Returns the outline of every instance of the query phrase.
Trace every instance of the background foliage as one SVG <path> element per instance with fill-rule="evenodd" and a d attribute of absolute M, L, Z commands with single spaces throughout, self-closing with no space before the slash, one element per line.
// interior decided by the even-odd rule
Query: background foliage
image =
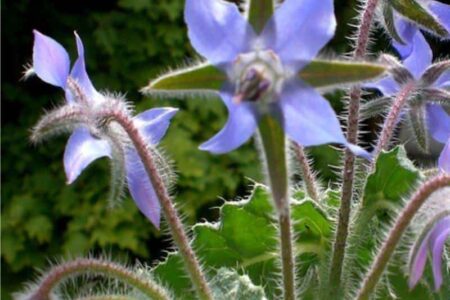
<path fill-rule="evenodd" d="M 2 49 L 2 164 L 1 273 L 1 294 L 3 299 L 9 299 L 10 293 L 19 289 L 22 283 L 32 278 L 36 268 L 46 268 L 49 259 L 85 255 L 89 253 L 110 255 L 116 258 L 133 262 L 137 259 L 150 262 L 161 258 L 170 245 L 165 236 L 155 230 L 138 211 L 128 196 L 112 209 L 106 200 L 108 188 L 108 161 L 104 160 L 95 163 L 71 186 L 66 186 L 62 164 L 62 157 L 66 138 L 60 138 L 36 147 L 28 141 L 29 130 L 44 111 L 62 101 L 62 92 L 34 78 L 27 81 L 20 81 L 23 65 L 31 59 L 32 45 L 32 29 L 37 29 L 61 42 L 75 59 L 75 45 L 72 31 L 76 29 L 85 43 L 88 71 L 97 88 L 126 93 L 128 99 L 134 103 L 138 111 L 162 105 L 181 107 L 162 145 L 169 158 L 173 160 L 178 180 L 172 191 L 189 224 L 202 219 L 217 220 L 219 212 L 216 207 L 225 200 L 249 194 L 249 178 L 261 180 L 257 153 L 251 143 L 227 155 L 213 156 L 197 149 L 198 145 L 209 138 L 221 128 L 226 118 L 226 110 L 218 99 L 185 101 L 149 99 L 139 94 L 138 89 L 167 68 L 187 64 L 197 58 L 188 41 L 182 15 L 184 2 L 180 0 L 163 1 L 145 0 L 88 1 L 5 0 L 1 2 L 3 14 Z M 350 34 L 348 24 L 355 15 L 355 0 L 340 0 L 335 3 L 339 26 L 336 36 L 329 47 L 339 54 L 346 53 L 351 48 L 344 38 Z M 338 155 L 328 147 L 318 147 L 313 150 L 323 181 L 334 177 L 333 170 L 328 166 L 337 164 Z M 342 94 L 335 94 L 330 98 L 338 100 Z M 336 108 L 343 107 L 336 100 Z"/>

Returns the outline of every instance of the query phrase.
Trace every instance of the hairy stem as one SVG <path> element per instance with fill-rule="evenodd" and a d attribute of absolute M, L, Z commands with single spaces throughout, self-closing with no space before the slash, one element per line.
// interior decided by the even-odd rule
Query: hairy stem
<path fill-rule="evenodd" d="M 374 162 L 378 156 L 388 145 L 392 137 L 394 131 L 398 122 L 401 112 L 410 94 L 414 89 L 414 83 L 409 83 L 404 86 L 397 95 L 391 108 L 385 120 L 382 131 L 379 137 L 378 141 L 374 150 Z"/>
<path fill-rule="evenodd" d="M 126 268 L 120 265 L 107 261 L 95 259 L 76 259 L 76 260 L 59 265 L 51 269 L 42 279 L 37 289 L 29 296 L 28 300 L 45 300 L 50 299 L 50 295 L 52 291 L 58 284 L 67 279 L 82 274 L 97 274 L 118 279 L 131 286 L 139 290 L 147 296 L 153 299 L 159 299 L 163 300 L 171 298 L 164 288 L 160 286 L 146 277 L 142 278 Z"/>
<path fill-rule="evenodd" d="M 283 285 L 284 300 L 295 300 L 295 266 L 293 252 L 293 244 L 292 227 L 290 213 L 290 202 L 288 190 L 288 176 L 285 145 L 286 143 L 282 128 L 275 119 L 269 116 L 265 116 L 260 122 L 259 128 L 267 170 L 269 185 L 272 195 L 273 200 L 277 209 L 280 234 L 280 241 L 282 265 Z"/>
<path fill-rule="evenodd" d="M 316 183 L 316 179 L 314 174 L 312 170 L 306 153 L 304 149 L 300 144 L 294 143 L 294 151 L 301 170 L 301 171 L 306 188 L 309 197 L 311 197 L 314 201 L 319 202 L 319 194 L 318 189 Z"/>
<path fill-rule="evenodd" d="M 112 111 L 103 115 L 105 118 L 111 117 L 122 126 L 130 138 L 142 161 L 160 202 L 165 217 L 168 223 L 174 241 L 178 248 L 183 259 L 190 278 L 200 299 L 205 300 L 209 300 L 213 299 L 211 291 L 209 287 L 205 276 L 200 266 L 198 259 L 190 245 L 190 242 L 182 224 L 181 220 L 172 202 L 162 179 L 158 172 L 151 153 L 148 148 L 145 140 L 136 127 L 132 119 L 121 112 L 116 111 Z"/>
<path fill-rule="evenodd" d="M 337 230 L 336 234 L 330 271 L 330 276 L 329 280 L 331 287 L 340 287 L 342 270 L 348 232 L 349 221 L 351 210 L 351 204 L 353 193 L 355 166 L 355 156 L 348 148 L 345 152 L 342 191 Z M 365 57 L 367 49 L 371 27 L 378 2 L 378 0 L 368 0 L 362 13 L 361 20 L 359 25 L 353 58 L 357 60 Z M 347 125 L 347 141 L 353 144 L 357 144 L 358 140 L 359 112 L 361 93 L 361 88 L 358 86 L 351 89 Z"/>
<path fill-rule="evenodd" d="M 358 293 L 357 300 L 369 299 L 370 295 L 374 290 L 388 262 L 403 234 L 406 229 L 417 212 L 433 192 L 445 187 L 450 186 L 450 175 L 446 174 L 442 174 L 431 179 L 424 183 L 416 192 L 400 214 L 388 235 L 388 237 L 384 243 L 367 275 L 364 279 L 362 286 Z"/>

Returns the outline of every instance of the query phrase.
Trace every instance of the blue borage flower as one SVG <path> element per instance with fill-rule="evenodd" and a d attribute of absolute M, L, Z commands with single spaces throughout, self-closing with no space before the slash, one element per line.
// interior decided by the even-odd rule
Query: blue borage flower
<path fill-rule="evenodd" d="M 414 38 L 417 32 L 421 29 L 423 29 L 429 32 L 430 30 L 419 25 L 413 20 L 408 19 L 395 10 L 393 10 L 393 21 L 394 29 L 400 40 L 401 41 L 394 39 L 393 43 L 400 54 L 402 58 L 404 58 L 410 55 L 413 48 Z M 418 1 L 418 4 L 425 9 L 425 11 L 435 18 L 438 23 L 450 33 L 450 5 L 431 0 L 427 0 L 425 1 Z M 450 39 L 450 34 L 444 37 Z M 383 5 L 390 5 L 388 2 Z"/>
<path fill-rule="evenodd" d="M 218 0 L 186 0 L 185 18 L 188 28 L 188 34 L 193 47 L 211 63 L 227 74 L 228 82 L 223 85 L 220 94 L 229 112 L 229 118 L 224 128 L 215 136 L 199 148 L 214 153 L 225 153 L 236 149 L 248 140 L 256 130 L 260 119 L 265 113 L 276 117 L 289 137 L 303 146 L 309 146 L 330 143 L 337 143 L 345 145 L 358 155 L 368 157 L 368 153 L 357 146 L 347 143 L 336 115 L 327 100 L 295 75 L 310 62 L 324 45 L 333 37 L 336 25 L 332 0 L 303 0 L 287 0 L 279 6 L 260 34 L 256 32 L 234 4 Z"/>
<path fill-rule="evenodd" d="M 83 44 L 79 36 L 75 33 L 78 57 L 71 70 L 69 56 L 67 52 L 59 43 L 35 30 L 34 34 L 33 61 L 33 70 L 40 79 L 52 85 L 62 88 L 65 92 L 67 103 L 59 112 L 66 111 L 68 118 L 75 109 L 83 116 L 82 121 L 77 123 L 67 143 L 64 155 L 64 165 L 68 184 L 72 183 L 89 164 L 100 157 L 109 157 L 113 164 L 123 162 L 123 167 L 118 166 L 126 176 L 129 190 L 136 204 L 142 213 L 158 228 L 160 223 L 160 204 L 140 158 L 121 128 L 114 123 L 100 124 L 96 116 L 107 106 L 116 105 L 129 114 L 128 105 L 121 99 L 112 98 L 112 96 L 99 93 L 94 87 L 87 74 L 85 65 Z M 171 119 L 177 110 L 173 108 L 158 108 L 148 110 L 133 117 L 133 121 L 150 146 L 155 145 L 161 140 L 168 128 Z"/>
<path fill-rule="evenodd" d="M 445 215 L 433 225 L 431 229 L 420 242 L 421 243 L 412 249 L 414 249 L 410 259 L 410 266 L 409 287 L 412 288 L 417 285 L 424 272 L 426 262 L 429 252 L 431 256 L 432 268 L 433 273 L 435 290 L 439 290 L 443 282 L 442 269 L 442 257 L 446 240 L 450 235 L 450 215 Z"/>
<path fill-rule="evenodd" d="M 434 109 L 444 110 L 444 107 L 450 107 L 450 94 L 448 90 L 450 87 L 450 61 L 443 61 L 432 64 L 432 52 L 430 47 L 421 32 L 417 31 L 413 38 L 412 47 L 412 51 L 409 56 L 404 59 L 402 65 L 398 62 L 393 62 L 391 75 L 385 77 L 373 83 L 365 84 L 363 87 L 377 89 L 387 98 L 382 98 L 373 100 L 367 104 L 367 107 L 379 107 L 375 103 L 379 102 L 388 106 L 391 102 L 391 97 L 395 95 L 407 84 L 414 83 L 414 87 L 415 92 L 411 93 L 404 109 L 406 120 L 415 134 L 416 139 L 423 150 L 428 151 L 427 125 L 434 121 L 438 114 L 430 114 L 430 107 L 438 107 Z M 392 57 L 388 59 L 392 63 Z M 364 112 L 365 107 L 361 108 Z M 433 134 L 433 130 L 429 133 Z"/>

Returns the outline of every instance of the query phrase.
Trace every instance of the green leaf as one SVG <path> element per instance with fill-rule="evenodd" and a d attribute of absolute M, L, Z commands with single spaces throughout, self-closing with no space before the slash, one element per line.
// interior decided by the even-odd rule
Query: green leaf
<path fill-rule="evenodd" d="M 401 38 L 396 29 L 394 21 L 394 11 L 392 7 L 389 3 L 383 2 L 382 4 L 382 8 L 384 20 L 384 22 L 386 29 L 392 38 L 396 41 L 404 45 L 405 43 Z"/>
<path fill-rule="evenodd" d="M 264 28 L 267 22 L 273 14 L 274 10 L 274 0 L 250 0 L 248 4 L 248 10 L 249 22 L 253 27 L 256 33 L 261 33 Z"/>
<path fill-rule="evenodd" d="M 240 275 L 234 270 L 224 268 L 220 268 L 214 278 L 214 283 L 213 281 L 212 287 L 215 299 L 220 300 L 227 300 L 231 299 L 242 300 L 258 300 L 267 299 L 265 296 L 264 289 L 259 286 L 255 286 L 247 275 Z"/>
<path fill-rule="evenodd" d="M 358 62 L 318 60 L 314 60 L 299 72 L 299 77 L 313 87 L 320 88 L 342 84 L 356 83 L 375 78 L 383 74 L 387 69 L 383 66 L 378 64 Z"/>
<path fill-rule="evenodd" d="M 162 91 L 184 91 L 207 90 L 216 91 L 220 89 L 227 78 L 225 74 L 215 67 L 208 64 L 200 64 L 200 65 L 183 69 L 165 74 L 150 82 L 148 86 L 141 90 L 145 93 L 152 93 Z"/>
<path fill-rule="evenodd" d="M 369 176 L 367 184 L 364 191 L 363 207 L 374 210 L 381 208 L 395 209 L 398 205 L 402 203 L 402 198 L 409 192 L 416 182 L 421 176 L 420 172 L 416 169 L 411 161 L 407 157 L 403 146 L 398 146 L 392 150 L 387 152 L 383 151 L 378 158 L 374 172 Z"/>
<path fill-rule="evenodd" d="M 266 187 L 256 184 L 249 198 L 236 202 L 226 202 L 220 209 L 220 221 L 214 224 L 208 223 L 197 224 L 193 228 L 193 245 L 199 257 L 206 269 L 212 271 L 210 275 L 214 276 L 213 270 L 223 267 L 236 269 L 241 273 L 247 274 L 253 283 L 264 286 L 267 295 L 278 296 L 276 282 L 278 274 L 278 248 L 275 212 L 268 193 Z M 316 203 L 304 198 L 305 193 L 299 191 L 294 193 L 294 201 L 292 205 L 292 215 L 294 227 L 294 233 L 297 238 L 295 244 L 297 260 L 301 260 L 302 266 L 300 271 L 302 276 L 310 266 L 316 264 L 329 247 L 329 243 L 332 233 L 331 223 L 327 215 Z M 182 263 L 180 257 L 176 254 L 172 254 L 166 261 L 155 268 L 155 272 L 176 294 L 185 296 L 190 286 L 188 282 L 183 281 Z M 335 196 L 335 193 L 326 193 L 326 198 Z"/>
<path fill-rule="evenodd" d="M 442 37 L 445 37 L 449 34 L 445 28 L 437 21 L 435 17 L 430 14 L 427 10 L 422 7 L 422 5 L 415 0 L 390 0 L 389 2 L 396 11 L 405 17 L 421 26 Z"/>

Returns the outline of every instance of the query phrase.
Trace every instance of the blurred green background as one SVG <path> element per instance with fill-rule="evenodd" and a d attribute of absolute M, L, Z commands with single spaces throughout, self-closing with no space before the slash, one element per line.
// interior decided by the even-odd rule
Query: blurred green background
<path fill-rule="evenodd" d="M 74 257 L 89 254 L 106 254 L 123 261 L 134 262 L 138 260 L 150 263 L 162 258 L 170 246 L 167 237 L 158 232 L 138 211 L 128 195 L 118 204 L 111 208 L 106 199 L 109 181 L 109 162 L 104 158 L 89 167 L 71 187 L 65 185 L 62 157 L 67 137 L 59 137 L 36 147 L 29 142 L 29 129 L 33 126 L 45 109 L 50 109 L 64 100 L 61 91 L 42 82 L 37 78 L 21 81 L 23 66 L 31 60 L 33 38 L 31 29 L 36 29 L 60 42 L 69 52 L 72 58 L 76 57 L 73 29 L 77 31 L 85 43 L 87 68 L 93 82 L 98 89 L 126 93 L 128 99 L 134 103 L 138 111 L 162 105 L 182 108 L 176 116 L 162 145 L 168 157 L 173 160 L 178 179 L 172 191 L 188 224 L 204 219 L 213 220 L 217 218 L 217 207 L 224 200 L 247 194 L 250 179 L 262 180 L 257 155 L 252 142 L 226 155 L 216 156 L 197 150 L 198 145 L 219 131 L 226 119 L 226 109 L 219 99 L 182 101 L 150 99 L 139 94 L 138 90 L 152 78 L 171 67 L 181 66 L 195 59 L 196 55 L 188 41 L 182 15 L 184 2 L 180 0 L 161 1 L 145 0 L 87 1 L 2 0 L 2 120 L 1 259 L 1 294 L 3 299 L 9 299 L 11 292 L 18 291 L 23 283 L 35 277 L 37 268 L 46 268 L 49 260 Z M 339 26 L 336 37 L 330 45 L 334 52 L 342 54 L 349 51 L 349 45 L 345 38 L 350 34 L 348 23 L 355 17 L 355 0 L 335 0 Z M 317 158 L 316 165 L 325 181 L 333 177 L 329 164 L 336 164 L 337 154 L 326 147 L 319 147 L 313 150 Z M 335 101 L 337 110 L 341 108 L 339 101 Z M 338 100 L 341 93 L 333 97 Z"/>

